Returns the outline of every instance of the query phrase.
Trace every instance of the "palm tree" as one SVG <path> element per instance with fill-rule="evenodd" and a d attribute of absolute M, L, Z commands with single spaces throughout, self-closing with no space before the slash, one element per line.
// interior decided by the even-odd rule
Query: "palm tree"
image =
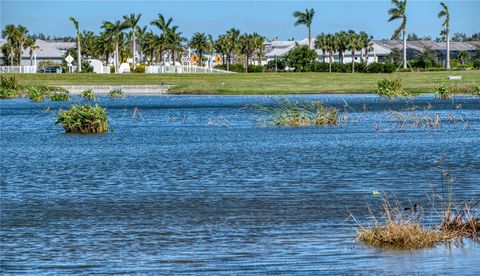
<path fill-rule="evenodd" d="M 25 27 L 21 25 L 20 25 L 16 27 L 15 36 L 15 41 L 17 45 L 17 55 L 18 65 L 21 66 L 21 63 L 24 46 L 25 42 L 28 37 L 28 29 Z"/>
<path fill-rule="evenodd" d="M 144 37 L 147 32 L 147 26 L 142 27 L 138 26 L 136 28 L 136 38 L 138 38 L 140 47 L 139 54 L 140 62 L 143 62 L 143 54 L 142 47 L 141 45 Z"/>
<path fill-rule="evenodd" d="M 32 36 L 28 36 L 25 42 L 24 48 L 29 48 L 30 65 L 33 66 L 33 55 L 35 50 L 39 49 L 39 46 L 35 45 L 36 43 L 36 39 Z"/>
<path fill-rule="evenodd" d="M 128 16 L 124 16 L 125 24 L 129 26 L 131 29 L 132 52 L 133 69 L 136 70 L 136 29 L 139 21 L 141 17 L 141 13 L 137 15 L 133 13 Z"/>
<path fill-rule="evenodd" d="M 399 39 L 401 32 L 403 37 L 403 68 L 407 68 L 407 37 L 406 32 L 407 16 L 406 12 L 407 0 L 390 0 L 394 6 L 388 12 L 390 16 L 388 22 L 399 19 L 402 20 L 400 25 L 394 32 L 392 39 Z"/>
<path fill-rule="evenodd" d="M 340 31 L 342 32 L 336 33 L 335 34 L 336 40 L 337 38 L 339 57 L 339 63 L 343 64 L 344 62 L 344 56 L 345 52 L 348 48 L 347 49 L 347 45 L 349 42 L 349 34 L 344 31 Z"/>
<path fill-rule="evenodd" d="M 256 48 L 255 41 L 253 35 L 249 34 L 244 34 L 239 37 L 239 41 L 240 53 L 244 55 L 245 57 L 245 73 L 248 73 L 248 69 L 250 58 L 255 50 Z"/>
<path fill-rule="evenodd" d="M 296 11 L 292 14 L 297 20 L 294 24 L 294 26 L 305 25 L 308 29 L 308 37 L 309 47 L 311 47 L 311 26 L 315 12 L 313 8 L 310 9 L 306 9 L 305 12 Z"/>
<path fill-rule="evenodd" d="M 2 30 L 2 37 L 7 39 L 9 56 L 9 65 L 12 66 L 14 65 L 15 53 L 16 43 L 17 45 L 16 39 L 16 35 L 17 29 L 15 25 L 11 24 L 5 26 L 4 30 Z"/>
<path fill-rule="evenodd" d="M 119 45 L 122 31 L 128 28 L 129 26 L 125 24 L 125 23 L 118 20 L 114 23 L 107 21 L 103 22 L 102 29 L 103 27 L 105 31 L 110 37 L 113 41 L 115 45 L 115 73 L 118 73 L 119 65 Z"/>
<path fill-rule="evenodd" d="M 266 39 L 265 37 L 260 35 L 257 33 L 253 33 L 253 37 L 255 49 L 258 60 L 258 65 L 261 66 L 262 57 L 264 56 L 265 44 L 264 44 Z"/>
<path fill-rule="evenodd" d="M 328 49 L 329 55 L 329 71 L 331 74 L 332 70 L 333 56 L 335 51 L 338 49 L 338 43 L 337 38 L 335 35 L 327 34 L 325 37 L 327 43 L 326 46 L 327 51 Z"/>
<path fill-rule="evenodd" d="M 228 46 L 227 37 L 224 33 L 224 35 L 219 35 L 218 39 L 215 42 L 215 43 L 214 47 L 217 52 L 222 54 L 222 64 L 225 65 L 226 61 L 226 56 L 228 53 Z"/>
<path fill-rule="evenodd" d="M 186 39 L 181 36 L 183 32 L 177 32 L 178 27 L 174 26 L 167 31 L 165 39 L 166 41 L 167 46 L 171 52 L 171 59 L 174 65 L 175 65 L 177 58 L 177 53 L 183 50 L 182 46 L 182 42 L 186 41 Z"/>
<path fill-rule="evenodd" d="M 240 31 L 237 29 L 232 28 L 226 32 L 226 36 L 227 52 L 227 70 L 229 70 L 229 66 L 232 58 L 239 47 L 239 43 Z"/>
<path fill-rule="evenodd" d="M 365 51 L 364 50 L 365 55 L 365 59 L 363 55 L 363 50 L 362 53 L 362 61 L 368 62 L 368 55 L 369 51 L 373 50 L 373 41 L 372 43 L 373 38 L 372 36 L 368 36 L 368 34 L 363 31 L 361 33 L 360 31 L 359 37 L 361 46 Z"/>
<path fill-rule="evenodd" d="M 460 60 L 462 65 L 464 65 L 466 61 L 470 58 L 470 56 L 467 52 L 463 51 L 461 51 L 458 53 L 458 57 Z"/>
<path fill-rule="evenodd" d="M 189 44 L 189 47 L 196 49 L 196 51 L 199 55 L 199 61 L 200 66 L 202 66 L 203 60 L 203 55 L 205 51 L 208 47 L 208 43 L 207 36 L 203 33 L 198 32 L 194 33 L 191 40 Z"/>
<path fill-rule="evenodd" d="M 76 41 L 77 45 L 77 58 L 78 72 L 80 72 L 82 71 L 81 64 L 81 33 L 79 28 L 79 24 L 77 20 L 73 17 L 70 17 L 69 19 L 74 25 L 77 33 L 77 37 Z"/>
<path fill-rule="evenodd" d="M 353 30 L 349 30 L 348 34 L 347 35 L 347 50 L 348 48 L 351 52 L 352 73 L 356 72 L 355 71 L 355 51 L 360 48 L 361 48 L 361 43 L 360 38 Z"/>
<path fill-rule="evenodd" d="M 170 28 L 170 26 L 173 21 L 173 20 L 171 17 L 167 20 L 165 20 L 165 17 L 161 14 L 159 13 L 157 19 L 150 22 L 150 24 L 159 28 L 164 35 Z M 175 27 L 177 26 L 173 26 L 171 27 Z"/>
<path fill-rule="evenodd" d="M 445 27 L 445 28 L 442 32 L 442 34 L 444 34 L 446 38 L 447 52 L 447 57 L 446 68 L 450 70 L 450 49 L 449 32 L 450 30 L 449 25 L 450 17 L 449 13 L 448 6 L 442 2 L 439 4 L 444 8 L 438 14 L 438 18 L 446 17 L 445 18 L 443 24 L 441 25 Z"/>
<path fill-rule="evenodd" d="M 326 35 L 323 33 L 321 33 L 321 34 L 317 36 L 315 41 L 314 46 L 317 50 L 318 49 L 322 50 L 322 62 L 325 63 L 326 56 L 326 52 L 328 49 L 328 47 L 326 39 Z"/>

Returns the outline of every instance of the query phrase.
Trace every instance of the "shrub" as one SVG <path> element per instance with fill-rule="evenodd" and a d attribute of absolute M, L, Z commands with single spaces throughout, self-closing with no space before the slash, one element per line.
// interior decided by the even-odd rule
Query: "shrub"
<path fill-rule="evenodd" d="M 122 89 L 114 89 L 109 92 L 109 94 L 110 98 L 114 99 L 118 99 L 123 97 L 124 95 L 124 93 Z"/>
<path fill-rule="evenodd" d="M 368 65 L 367 70 L 368 73 L 383 73 L 384 69 L 384 68 L 383 64 L 379 63 L 372 63 Z"/>
<path fill-rule="evenodd" d="M 87 61 L 83 61 L 81 63 L 82 65 L 82 69 L 81 73 L 93 73 L 94 71 L 94 69 L 92 65 Z"/>
<path fill-rule="evenodd" d="M 473 94 L 479 96 L 480 96 L 480 86 L 475 86 L 474 89 Z"/>
<path fill-rule="evenodd" d="M 275 70 L 280 71 L 284 71 L 286 66 L 286 63 L 284 59 L 279 57 L 277 57 L 277 60 L 270 60 L 265 66 L 265 70 L 268 72 L 275 72 Z"/>
<path fill-rule="evenodd" d="M 284 57 L 287 65 L 291 68 L 295 68 L 295 72 L 304 72 L 308 71 L 311 66 L 315 61 L 317 57 L 317 54 L 315 50 L 311 49 L 306 45 L 301 46 L 297 45 L 287 53 Z"/>
<path fill-rule="evenodd" d="M 480 59 L 478 59 L 473 62 L 473 67 L 476 69 L 480 69 Z"/>
<path fill-rule="evenodd" d="M 436 93 L 439 97 L 441 99 L 449 99 L 450 97 L 450 92 L 448 88 L 445 83 L 441 83 L 434 89 L 434 93 Z"/>
<path fill-rule="evenodd" d="M 107 113 L 105 109 L 97 105 L 93 106 L 89 105 L 73 105 L 67 110 L 59 110 L 59 117 L 56 124 L 61 124 L 64 128 L 67 133 L 103 133 L 108 131 L 108 120 Z"/>
<path fill-rule="evenodd" d="M 138 65 L 137 63 L 136 70 L 134 72 L 139 73 L 145 73 L 145 67 L 146 69 L 145 65 Z M 131 71 L 133 72 L 133 70 Z"/>
<path fill-rule="evenodd" d="M 261 73 L 265 71 L 264 67 L 260 65 L 249 65 L 248 68 L 248 72 L 253 73 Z"/>
<path fill-rule="evenodd" d="M 19 96 L 20 95 L 18 82 L 14 76 L 7 78 L 9 77 L 0 76 L 0 99 L 4 99 L 15 98 Z"/>
<path fill-rule="evenodd" d="M 70 100 L 68 91 L 57 91 L 55 92 L 49 96 L 49 99 L 52 101 L 68 101 Z"/>
<path fill-rule="evenodd" d="M 93 90 L 92 89 L 88 89 L 86 90 L 85 90 L 80 94 L 85 100 L 90 101 L 95 101 L 95 94 Z"/>
<path fill-rule="evenodd" d="M 394 97 L 405 96 L 407 95 L 403 89 L 403 86 L 400 80 L 390 80 L 385 78 L 377 82 L 377 94 L 383 97 L 386 97 L 390 99 Z"/>
<path fill-rule="evenodd" d="M 27 94 L 30 100 L 36 102 L 41 102 L 45 100 L 47 93 L 48 95 L 48 90 L 44 88 L 37 86 L 31 86 L 33 87 L 29 87 L 27 91 Z"/>

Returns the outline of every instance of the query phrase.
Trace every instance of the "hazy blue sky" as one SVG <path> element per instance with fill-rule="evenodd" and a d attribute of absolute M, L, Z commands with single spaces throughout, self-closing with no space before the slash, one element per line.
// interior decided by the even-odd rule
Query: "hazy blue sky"
<path fill-rule="evenodd" d="M 31 33 L 41 33 L 58 36 L 74 35 L 74 27 L 68 20 L 69 15 L 79 19 L 81 29 L 97 32 L 102 21 L 122 19 L 123 15 L 131 13 L 142 13 L 141 24 L 147 24 L 161 13 L 174 18 L 174 22 L 187 37 L 198 31 L 210 33 L 215 36 L 232 27 L 238 28 L 243 32 L 257 32 L 270 38 L 277 36 L 281 39 L 293 38 L 301 39 L 306 37 L 306 29 L 302 27 L 294 27 L 292 13 L 296 10 L 305 10 L 305 8 L 315 8 L 316 14 L 312 28 L 313 34 L 352 29 L 358 31 L 363 30 L 377 38 L 389 38 L 398 22 L 387 22 L 388 17 L 387 10 L 391 7 L 390 0 L 367 1 L 356 0 L 344 1 L 235 1 L 231 0 L 215 1 L 192 1 L 138 0 L 121 1 L 49 0 L 1 0 L 1 29 L 7 24 L 22 24 L 28 27 Z M 434 37 L 439 36 L 442 21 L 436 16 L 440 9 L 439 1 L 419 1 L 409 0 L 407 10 L 409 17 L 407 29 L 409 33 L 414 32 L 421 36 L 428 35 Z M 480 0 L 469 1 L 445 1 L 450 8 L 452 33 L 463 32 L 469 34 L 480 31 Z"/>

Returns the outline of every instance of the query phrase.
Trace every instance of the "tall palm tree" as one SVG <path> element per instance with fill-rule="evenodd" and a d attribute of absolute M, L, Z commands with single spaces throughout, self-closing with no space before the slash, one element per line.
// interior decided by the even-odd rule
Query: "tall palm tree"
<path fill-rule="evenodd" d="M 336 36 L 331 34 L 327 34 L 325 37 L 327 44 L 326 43 L 326 48 L 329 53 L 329 71 L 331 74 L 332 70 L 332 64 L 334 60 L 332 59 L 334 58 L 333 56 L 335 51 L 338 50 L 338 41 Z"/>
<path fill-rule="evenodd" d="M 355 71 L 355 51 L 360 48 L 361 48 L 361 43 L 360 38 L 353 30 L 349 30 L 347 36 L 347 43 L 346 45 L 347 49 L 351 51 L 351 56 L 352 62 L 351 60 L 352 68 L 352 73 L 356 72 Z"/>
<path fill-rule="evenodd" d="M 226 57 L 228 53 L 228 44 L 227 39 L 228 41 L 227 35 L 223 34 L 224 35 L 219 35 L 218 39 L 215 42 L 215 43 L 214 47 L 217 52 L 222 54 L 222 64 L 225 65 L 226 63 Z"/>
<path fill-rule="evenodd" d="M 362 30 L 359 34 L 359 38 L 361 46 L 364 51 L 365 52 L 362 51 L 362 62 L 364 61 L 368 63 L 368 55 L 369 51 L 373 51 L 373 41 L 372 43 L 373 38 L 372 36 L 368 36 L 368 34 L 363 31 Z M 364 58 L 363 53 L 366 53 L 365 54 L 365 58 Z"/>
<path fill-rule="evenodd" d="M 131 35 L 132 49 L 132 53 L 133 69 L 136 70 L 136 29 L 138 24 L 141 17 L 141 13 L 137 15 L 133 13 L 128 16 L 124 16 L 125 24 L 129 26 L 131 29 Z"/>
<path fill-rule="evenodd" d="M 136 28 L 136 39 L 137 37 L 140 42 L 139 45 L 140 45 L 139 54 L 140 62 L 143 62 L 143 52 L 142 47 L 141 45 L 145 35 L 147 32 L 147 26 L 142 27 L 138 26 Z"/>
<path fill-rule="evenodd" d="M 446 38 L 447 52 L 447 57 L 446 68 L 450 70 L 450 44 L 449 33 L 450 29 L 449 26 L 450 16 L 449 12 L 448 7 L 445 3 L 441 2 L 440 5 L 441 5 L 443 9 L 438 13 L 438 18 L 446 17 L 445 18 L 443 24 L 441 25 L 445 27 L 445 28 L 442 32 L 442 34 L 444 34 Z"/>
<path fill-rule="evenodd" d="M 70 17 L 69 20 L 74 24 L 77 34 L 76 42 L 77 44 L 77 58 L 78 72 L 80 72 L 82 71 L 81 62 L 81 33 L 79 27 L 79 23 L 74 17 Z"/>
<path fill-rule="evenodd" d="M 171 60 L 175 66 L 175 64 L 177 59 L 177 55 L 176 54 L 183 50 L 182 46 L 182 42 L 186 41 L 186 39 L 185 38 L 181 36 L 183 32 L 177 32 L 178 27 L 176 26 L 175 26 L 171 28 L 166 32 L 166 36 L 165 38 L 167 46 L 170 51 L 171 55 Z"/>
<path fill-rule="evenodd" d="M 253 35 L 249 34 L 244 34 L 239 37 L 239 47 L 240 53 L 244 55 L 245 57 L 245 73 L 248 73 L 248 69 L 250 58 L 255 50 L 256 48 L 255 41 Z"/>
<path fill-rule="evenodd" d="M 171 17 L 167 20 L 165 18 L 162 14 L 159 13 L 157 19 L 150 22 L 151 25 L 155 26 L 161 30 L 162 34 L 164 34 L 171 28 L 170 25 L 172 24 L 173 20 Z M 172 26 L 172 28 L 175 27 L 177 26 Z"/>
<path fill-rule="evenodd" d="M 390 16 L 388 22 L 399 19 L 401 20 L 401 24 L 394 32 L 392 39 L 399 39 L 401 32 L 403 37 L 403 68 L 407 68 L 407 38 L 406 31 L 407 17 L 406 10 L 407 4 L 407 0 L 390 0 L 394 6 L 388 12 Z"/>
<path fill-rule="evenodd" d="M 39 49 L 39 46 L 36 45 L 36 39 L 32 36 L 28 36 L 25 42 L 24 48 L 29 48 L 30 65 L 33 66 L 33 55 L 35 50 Z"/>
<path fill-rule="evenodd" d="M 21 25 L 20 25 L 16 27 L 15 38 L 15 40 L 17 44 L 17 55 L 18 65 L 21 66 L 21 63 L 24 46 L 26 39 L 27 41 L 28 35 L 28 29 L 25 27 Z"/>
<path fill-rule="evenodd" d="M 239 47 L 239 43 L 240 31 L 237 29 L 232 28 L 226 32 L 226 37 L 227 49 L 227 70 L 229 70 L 229 67 L 232 57 L 234 57 L 236 51 L 237 51 Z"/>
<path fill-rule="evenodd" d="M 6 39 L 9 46 L 8 45 L 9 59 L 9 65 L 12 66 L 14 65 L 15 54 L 16 44 L 17 46 L 16 38 L 17 28 L 14 24 L 10 24 L 5 26 L 5 27 L 2 31 L 2 37 Z"/>
<path fill-rule="evenodd" d="M 264 45 L 266 38 L 263 36 L 262 36 L 255 32 L 252 36 L 253 36 L 253 39 L 256 53 L 258 60 L 258 65 L 261 66 L 262 57 L 264 56 L 265 44 Z"/>
<path fill-rule="evenodd" d="M 326 36 L 324 33 L 321 33 L 321 34 L 317 36 L 315 41 L 314 46 L 317 50 L 318 49 L 322 50 L 322 62 L 325 63 L 326 56 L 326 52 L 328 49 L 327 45 Z"/>
<path fill-rule="evenodd" d="M 310 9 L 306 9 L 305 12 L 295 11 L 292 15 L 297 19 L 295 23 L 294 24 L 295 26 L 304 25 L 308 28 L 308 37 L 309 47 L 311 47 L 311 24 L 312 24 L 315 13 L 314 9 L 312 8 Z"/>
<path fill-rule="evenodd" d="M 339 63 L 343 64 L 344 63 L 344 59 L 345 53 L 348 48 L 347 46 L 349 42 L 349 38 L 350 38 L 348 33 L 344 31 L 339 31 L 341 32 L 335 33 L 335 34 L 338 44 L 339 59 Z"/>
<path fill-rule="evenodd" d="M 203 63 L 203 55 L 205 51 L 208 47 L 208 41 L 207 36 L 203 33 L 197 32 L 195 33 L 194 33 L 191 40 L 189 44 L 189 47 L 194 48 L 199 55 L 199 63 L 201 67 Z"/>
<path fill-rule="evenodd" d="M 103 22 L 102 27 L 109 36 L 114 43 L 115 47 L 115 73 L 118 73 L 119 67 L 119 45 L 122 31 L 128 28 L 129 26 L 125 24 L 125 23 L 118 20 L 113 23 L 114 22 L 107 21 Z"/>

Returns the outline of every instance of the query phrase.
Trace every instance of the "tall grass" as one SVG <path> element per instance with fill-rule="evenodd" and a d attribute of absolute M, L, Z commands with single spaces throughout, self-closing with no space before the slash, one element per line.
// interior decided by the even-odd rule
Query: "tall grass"
<path fill-rule="evenodd" d="M 90 105 L 73 105 L 67 110 L 60 110 L 58 119 L 56 123 L 62 125 L 67 133 L 103 133 L 108 131 L 108 120 L 107 113 L 105 109 L 97 105 L 94 106 Z"/>
<path fill-rule="evenodd" d="M 403 86 L 402 81 L 398 79 L 392 80 L 385 78 L 377 82 L 377 94 L 383 97 L 387 97 L 389 99 L 396 98 L 394 97 L 399 97 L 408 96 L 408 93 L 404 90 Z"/>
<path fill-rule="evenodd" d="M 114 89 L 109 92 L 109 97 L 112 99 L 119 99 L 123 97 L 124 95 L 124 93 L 122 89 Z"/>
<path fill-rule="evenodd" d="M 333 126 L 337 125 L 341 122 L 338 117 L 339 113 L 339 109 L 325 105 L 318 101 L 309 103 L 302 104 L 297 102 L 292 102 L 287 99 L 279 100 L 275 106 L 271 107 L 256 107 L 260 110 L 268 113 L 272 125 L 281 126 L 291 126 L 295 127 L 312 126 Z"/>
<path fill-rule="evenodd" d="M 80 93 L 81 97 L 82 97 L 86 100 L 90 102 L 96 101 L 95 100 L 95 94 L 93 90 L 92 89 L 89 89 L 85 90 Z"/>

